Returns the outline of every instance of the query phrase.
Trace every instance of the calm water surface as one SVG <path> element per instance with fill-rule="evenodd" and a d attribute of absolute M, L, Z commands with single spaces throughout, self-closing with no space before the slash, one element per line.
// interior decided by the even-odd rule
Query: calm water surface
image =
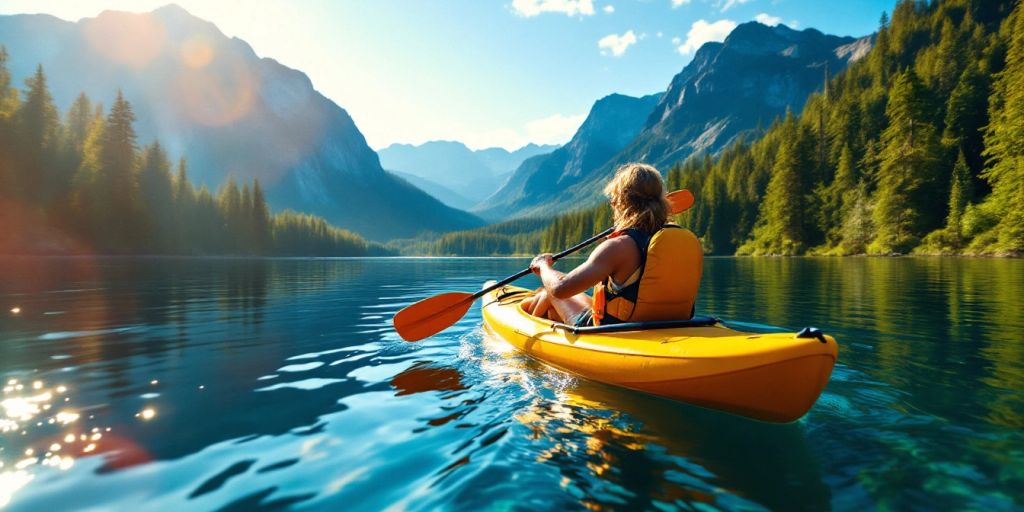
<path fill-rule="evenodd" d="M 509 351 L 508 344 L 482 336 L 478 307 L 448 331 L 417 344 L 405 343 L 390 329 L 390 318 L 399 308 L 441 290 L 475 290 L 482 281 L 519 271 L 526 260 L 449 259 L 261 260 L 0 259 L 0 464 L 0 506 L 9 510 L 138 509 L 250 510 L 299 508 L 345 510 L 422 509 L 919 509 L 1020 510 L 1024 496 L 1024 260 L 927 259 L 708 259 L 697 311 L 766 329 L 817 326 L 840 339 L 840 358 L 826 391 L 809 414 L 795 424 L 771 425 L 580 380 Z"/>

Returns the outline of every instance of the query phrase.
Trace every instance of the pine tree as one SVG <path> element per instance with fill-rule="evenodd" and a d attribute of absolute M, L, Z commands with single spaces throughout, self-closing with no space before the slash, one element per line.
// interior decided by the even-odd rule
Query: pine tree
<path fill-rule="evenodd" d="M 195 237 L 192 231 L 193 224 L 196 220 L 195 210 L 196 198 L 196 193 L 194 188 L 188 180 L 186 159 L 180 158 L 178 164 L 177 171 L 173 182 L 174 190 L 173 196 L 174 200 L 174 234 L 172 238 L 172 251 L 179 254 L 191 254 L 195 246 Z"/>
<path fill-rule="evenodd" d="M 984 146 L 983 129 L 988 123 L 987 99 L 990 93 L 988 81 L 976 63 L 972 63 L 962 73 L 948 100 L 943 141 L 955 151 L 963 152 L 966 160 L 973 174 L 979 174 L 982 166 L 982 153 Z"/>
<path fill-rule="evenodd" d="M 80 93 L 66 114 L 66 119 L 61 134 L 59 161 L 56 166 L 53 178 L 53 184 L 57 190 L 56 196 L 61 201 L 66 201 L 71 192 L 71 188 L 75 174 L 80 166 L 85 142 L 91 125 L 93 121 L 93 107 L 86 94 Z"/>
<path fill-rule="evenodd" d="M 78 95 L 68 111 L 66 117 L 65 143 L 69 151 L 81 153 L 90 126 L 94 118 L 94 108 L 91 102 L 84 92 Z"/>
<path fill-rule="evenodd" d="M 811 142 L 811 136 L 805 128 L 798 127 L 789 113 L 782 129 L 785 135 L 779 149 L 761 207 L 758 225 L 754 230 L 752 238 L 749 242 L 740 248 L 741 252 L 751 254 L 770 254 L 791 255 L 801 253 L 806 247 L 808 237 L 806 208 L 807 184 L 802 174 L 813 165 Z"/>
<path fill-rule="evenodd" d="M 964 154 L 961 150 L 953 169 L 949 200 L 949 210 L 946 228 L 951 236 L 955 250 L 960 250 L 963 245 L 963 217 L 966 209 L 972 198 L 973 190 L 971 174 L 966 162 Z"/>
<path fill-rule="evenodd" d="M 138 178 L 141 202 L 145 215 L 150 251 L 164 253 L 172 249 L 172 243 L 174 227 L 174 197 L 172 178 L 170 172 L 170 162 L 166 153 L 157 141 L 144 149 Z"/>
<path fill-rule="evenodd" d="M 17 90 L 11 86 L 11 76 L 7 66 L 8 55 L 4 46 L 0 46 L 0 198 L 7 196 L 12 196 L 16 194 L 15 170 L 17 166 L 12 157 L 13 150 L 16 145 L 14 141 L 14 128 L 12 118 L 18 107 L 18 95 Z"/>
<path fill-rule="evenodd" d="M 137 153 L 136 136 L 133 125 L 135 117 L 130 104 L 119 91 L 107 117 L 100 146 L 97 186 L 102 189 L 105 201 L 95 206 L 101 210 L 102 226 L 100 241 L 102 247 L 115 252 L 130 252 L 141 246 L 145 238 L 145 224 L 140 203 L 136 171 L 137 167 Z"/>
<path fill-rule="evenodd" d="M 984 137 L 985 155 L 988 159 L 988 166 L 982 176 L 991 184 L 992 192 L 983 205 L 998 222 L 991 232 L 979 238 L 979 245 L 976 249 L 985 252 L 1008 253 L 1024 253 L 1024 211 L 1021 207 L 1024 202 L 1024 4 L 1019 3 L 1005 25 L 1009 42 L 1006 58 L 1006 66 L 997 76 L 990 105 L 990 123 Z"/>
<path fill-rule="evenodd" d="M 935 128 L 928 120 L 933 113 L 927 90 L 911 69 L 899 75 L 890 91 L 890 97 L 886 112 L 890 125 L 882 134 L 881 166 L 878 173 L 874 221 L 878 232 L 868 251 L 875 254 L 906 253 L 917 243 L 924 232 L 936 227 L 944 216 L 930 211 L 927 200 L 934 195 L 939 185 L 937 170 L 940 147 Z"/>
<path fill-rule="evenodd" d="M 7 63 L 9 56 L 5 47 L 0 44 L 0 123 L 14 115 L 18 107 L 18 95 L 17 90 L 13 87 L 11 75 L 7 67 Z"/>
<path fill-rule="evenodd" d="M 848 199 L 857 185 L 858 177 L 854 165 L 852 152 L 848 144 L 843 146 L 835 176 L 832 182 L 826 187 L 819 188 L 822 199 L 821 207 L 818 209 L 819 221 L 825 236 L 827 250 L 837 247 L 843 238 L 842 229 L 845 217 L 849 214 L 850 205 Z"/>
<path fill-rule="evenodd" d="M 25 80 L 27 89 L 24 93 L 24 99 L 17 112 L 17 129 L 20 136 L 20 143 L 15 153 L 19 155 L 20 171 L 15 177 L 18 189 L 25 201 L 35 203 L 48 201 L 50 197 L 48 185 L 54 182 L 52 174 L 59 125 L 58 114 L 47 85 L 47 80 L 41 64 L 33 75 Z"/>
<path fill-rule="evenodd" d="M 269 210 L 264 193 L 258 179 L 254 179 L 252 193 L 251 225 L 253 226 L 254 236 L 254 244 L 253 249 L 256 254 L 267 254 L 270 248 L 272 242 L 270 228 L 270 215 Z"/>
<path fill-rule="evenodd" d="M 105 126 L 104 114 L 101 105 L 97 105 L 83 143 L 78 166 L 73 177 L 71 189 L 71 199 L 72 225 L 80 238 L 97 242 L 104 227 L 104 205 L 109 203 L 109 193 L 104 187 L 101 177 L 102 158 L 101 157 Z"/>
<path fill-rule="evenodd" d="M 848 206 L 844 216 L 838 253 L 842 255 L 864 254 L 875 233 L 875 228 L 873 218 L 874 204 L 868 191 L 868 184 L 865 180 L 861 180 L 846 200 Z"/>
<path fill-rule="evenodd" d="M 233 176 L 229 176 L 227 181 L 218 194 L 217 205 L 223 220 L 222 227 L 226 248 L 231 254 L 236 254 L 242 249 L 239 238 L 244 226 L 240 221 L 243 217 L 242 212 L 242 200 L 241 193 Z"/>

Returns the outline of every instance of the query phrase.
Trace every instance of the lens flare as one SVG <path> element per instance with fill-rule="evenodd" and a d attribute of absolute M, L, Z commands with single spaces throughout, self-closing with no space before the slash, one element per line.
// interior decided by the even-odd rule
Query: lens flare
<path fill-rule="evenodd" d="M 182 44 L 180 50 L 180 58 L 182 63 L 189 68 L 197 69 L 206 67 L 214 59 L 214 49 L 208 38 L 203 35 L 194 35 L 187 38 Z"/>
<path fill-rule="evenodd" d="M 163 52 L 166 40 L 166 29 L 153 15 L 122 12 L 107 12 L 103 16 L 83 21 L 86 41 L 100 54 L 116 63 L 136 68 L 143 68 Z"/>
<path fill-rule="evenodd" d="M 192 121 L 211 126 L 221 126 L 230 124 L 246 116 L 251 110 L 256 99 L 258 83 L 246 67 L 237 59 L 226 58 L 217 60 L 217 65 L 198 68 L 186 68 L 176 77 L 175 90 L 177 97 L 176 103 L 185 107 L 184 115 Z"/>

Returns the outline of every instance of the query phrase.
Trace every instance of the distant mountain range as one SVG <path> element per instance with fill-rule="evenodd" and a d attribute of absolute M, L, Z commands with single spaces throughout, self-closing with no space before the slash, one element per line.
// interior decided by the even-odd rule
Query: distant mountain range
<path fill-rule="evenodd" d="M 0 42 L 10 53 L 8 65 L 17 84 L 43 64 L 55 102 L 63 111 L 81 91 L 109 106 L 120 88 L 134 107 L 141 144 L 158 138 L 172 155 L 187 157 L 193 181 L 214 188 L 231 173 L 241 182 L 257 176 L 263 183 L 273 209 L 293 209 L 322 216 L 331 222 L 376 240 L 413 236 L 421 232 L 471 228 L 483 224 L 478 217 L 445 205 L 402 179 L 384 171 L 378 159 L 346 111 L 315 90 L 306 75 L 268 58 L 259 58 L 245 41 L 227 37 L 212 24 L 193 16 L 178 6 L 170 5 L 145 14 L 106 11 L 96 17 L 72 23 L 47 15 L 0 16 Z"/>
<path fill-rule="evenodd" d="M 542 214 L 547 204 L 558 201 L 559 197 L 580 186 L 590 177 L 590 173 L 604 163 L 627 145 L 643 127 L 645 121 L 661 96 L 657 94 L 637 98 L 618 94 L 614 94 L 596 101 L 586 119 L 569 143 L 549 154 L 536 156 L 525 161 L 493 196 L 488 199 L 475 211 L 483 217 L 495 220 L 516 215 Z"/>
<path fill-rule="evenodd" d="M 378 151 L 382 166 L 389 171 L 394 171 L 450 206 L 466 209 L 473 207 L 496 191 L 518 166 L 528 158 L 555 150 L 559 146 L 530 144 L 511 152 L 501 148 L 490 148 L 472 151 L 459 141 L 431 141 L 420 145 L 393 144 Z"/>
<path fill-rule="evenodd" d="M 624 98 L 608 102 L 614 95 L 595 104 L 588 119 L 569 143 L 545 160 L 529 159 L 477 214 L 493 220 L 570 210 L 595 202 L 604 184 L 620 164 L 633 161 L 651 163 L 666 173 L 670 166 L 695 153 L 714 153 L 741 137 L 765 129 L 788 109 L 799 112 L 810 94 L 823 86 L 827 73 L 835 74 L 869 52 L 873 36 L 857 38 L 826 35 L 814 29 L 796 31 L 784 25 L 771 27 L 755 22 L 740 24 L 723 42 L 708 42 L 696 51 L 694 58 L 671 82 L 666 92 L 656 98 L 656 104 L 649 104 L 651 96 L 630 102 Z M 620 122 L 600 122 L 604 115 L 625 116 Z M 630 136 L 630 140 L 608 138 L 613 133 Z M 588 153 L 587 159 L 575 158 Z M 603 160 L 596 155 L 608 155 Z"/>

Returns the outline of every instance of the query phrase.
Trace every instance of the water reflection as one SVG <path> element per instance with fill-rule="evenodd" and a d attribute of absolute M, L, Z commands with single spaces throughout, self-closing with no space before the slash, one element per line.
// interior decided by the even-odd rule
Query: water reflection
<path fill-rule="evenodd" d="M 526 263 L 518 260 L 283 260 L 86 258 L 52 259 L 1 258 L 0 271 L 0 383 L 5 386 L 0 422 L 0 495 L 12 510 L 87 508 L 261 508 L 368 509 L 590 508 L 594 509 L 737 508 L 801 509 L 922 508 L 1011 509 L 1024 503 L 1024 433 L 1024 320 L 1017 309 L 1024 292 L 1024 261 L 887 258 L 836 259 L 760 258 L 708 259 L 698 309 L 731 320 L 792 328 L 814 324 L 837 336 L 843 348 L 830 385 L 809 415 L 795 425 L 769 425 L 584 381 L 523 357 L 502 341 L 481 336 L 477 309 L 447 331 L 418 343 L 404 343 L 390 330 L 389 317 L 401 307 L 440 290 L 475 290 L 483 280 L 513 273 Z"/>

